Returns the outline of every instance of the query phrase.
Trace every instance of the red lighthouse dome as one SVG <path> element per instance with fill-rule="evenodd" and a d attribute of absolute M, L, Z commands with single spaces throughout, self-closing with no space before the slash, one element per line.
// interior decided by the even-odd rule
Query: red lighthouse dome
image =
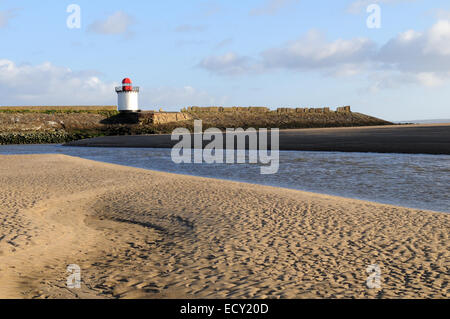
<path fill-rule="evenodd" d="M 122 83 L 122 87 L 124 91 L 132 91 L 132 83 L 131 79 L 127 78 L 126 78 L 124 79 L 123 79 Z"/>

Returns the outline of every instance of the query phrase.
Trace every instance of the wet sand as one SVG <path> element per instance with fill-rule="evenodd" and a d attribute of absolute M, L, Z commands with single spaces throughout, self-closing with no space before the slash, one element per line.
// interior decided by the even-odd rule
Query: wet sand
<path fill-rule="evenodd" d="M 450 124 L 429 124 L 425 125 L 399 125 L 368 127 L 334 128 L 280 130 L 279 150 L 315 151 L 365 152 L 386 153 L 431 154 L 443 154 L 450 155 Z M 171 140 L 171 135 L 143 135 L 141 136 L 124 136 L 102 137 L 67 143 L 68 146 L 108 147 L 163 148 L 172 148 L 177 142 Z"/>
<path fill-rule="evenodd" d="M 97 162 L 61 155 L 28 155 L 24 156 L 0 156 L 0 273 L 0 298 L 413 298 L 450 298 L 449 286 L 450 250 L 449 238 L 450 214 L 418 210 L 279 188 L 158 172 Z M 82 289 L 66 288 L 66 266 L 75 263 L 81 267 Z M 366 284 L 368 265 L 378 264 L 381 271 L 381 289 L 369 289 Z"/>

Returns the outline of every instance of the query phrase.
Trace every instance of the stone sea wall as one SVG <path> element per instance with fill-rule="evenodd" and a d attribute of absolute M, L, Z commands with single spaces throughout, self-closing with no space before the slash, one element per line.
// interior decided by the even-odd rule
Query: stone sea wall
<path fill-rule="evenodd" d="M 187 107 L 182 110 L 183 113 L 234 113 L 244 112 L 257 113 L 280 113 L 278 114 L 287 113 L 329 113 L 333 112 L 342 113 L 351 113 L 351 106 L 337 107 L 336 111 L 332 111 L 329 107 L 319 108 L 278 108 L 277 110 L 273 111 L 266 107 L 215 107 L 217 106 L 209 107 L 199 107 L 193 106 L 191 107 Z"/>

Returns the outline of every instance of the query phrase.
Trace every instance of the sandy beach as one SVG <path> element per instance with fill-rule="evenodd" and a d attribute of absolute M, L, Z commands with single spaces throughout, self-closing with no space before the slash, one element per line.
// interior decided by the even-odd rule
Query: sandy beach
<path fill-rule="evenodd" d="M 279 188 L 158 172 L 97 162 L 61 155 L 28 155 L 24 156 L 0 156 L 0 298 L 450 298 L 450 258 L 450 214 L 412 209 Z M 82 289 L 69 289 L 66 285 L 68 264 L 77 264 L 81 267 Z M 381 288 L 369 289 L 366 284 L 368 265 L 378 264 L 381 271 Z"/>

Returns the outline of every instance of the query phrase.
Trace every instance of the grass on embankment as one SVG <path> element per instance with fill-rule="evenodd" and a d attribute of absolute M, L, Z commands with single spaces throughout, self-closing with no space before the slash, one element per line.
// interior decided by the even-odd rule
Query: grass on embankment
<path fill-rule="evenodd" d="M 193 120 L 189 121 L 161 124 L 155 124 L 144 121 L 131 121 L 117 111 L 116 106 L 41 106 L 39 107 L 0 107 L 0 145 L 11 144 L 55 144 L 64 143 L 76 140 L 102 136 L 156 134 L 171 134 L 175 128 L 183 127 L 193 131 Z M 275 112 L 261 113 L 242 112 L 230 113 L 190 113 L 193 119 L 203 120 L 203 129 L 214 127 L 221 129 L 232 128 L 277 128 L 284 129 L 361 126 L 386 125 L 392 123 L 359 113 L 340 113 L 332 112 L 325 114 L 302 114 L 298 113 L 284 114 L 279 114 Z"/>
<path fill-rule="evenodd" d="M 0 106 L 0 114 L 27 114 L 31 113 L 46 114 L 79 114 L 83 113 L 90 114 L 96 114 L 103 115 L 109 117 L 119 114 L 116 106 L 40 106 L 26 107 L 16 106 L 12 107 L 8 106 Z"/>

